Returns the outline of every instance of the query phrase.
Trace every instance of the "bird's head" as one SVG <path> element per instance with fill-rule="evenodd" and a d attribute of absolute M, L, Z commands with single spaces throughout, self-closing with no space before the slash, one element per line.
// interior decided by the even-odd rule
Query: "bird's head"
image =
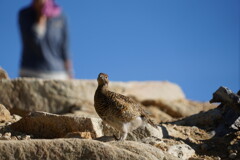
<path fill-rule="evenodd" d="M 100 73 L 98 76 L 97 81 L 98 81 L 98 85 L 108 85 L 109 81 L 108 79 L 108 75 L 104 73 Z"/>

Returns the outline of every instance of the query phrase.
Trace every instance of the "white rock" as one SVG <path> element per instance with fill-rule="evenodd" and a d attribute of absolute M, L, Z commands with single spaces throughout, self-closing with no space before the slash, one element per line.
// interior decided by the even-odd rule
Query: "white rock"
<path fill-rule="evenodd" d="M 176 157 L 180 158 L 184 160 L 188 160 L 191 157 L 195 155 L 195 150 L 192 149 L 189 145 L 185 144 L 178 144 L 180 145 L 176 145 L 169 147 L 167 152 L 172 155 Z"/>

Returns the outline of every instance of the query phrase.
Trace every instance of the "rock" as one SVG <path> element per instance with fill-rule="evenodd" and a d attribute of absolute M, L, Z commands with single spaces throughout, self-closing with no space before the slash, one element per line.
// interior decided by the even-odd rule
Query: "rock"
<path fill-rule="evenodd" d="M 13 136 L 12 135 L 11 140 L 17 140 L 19 139 L 15 136 Z"/>
<path fill-rule="evenodd" d="M 237 153 L 232 153 L 230 154 L 229 155 L 230 160 L 231 159 L 235 159 L 237 157 Z"/>
<path fill-rule="evenodd" d="M 9 77 L 7 73 L 4 69 L 0 67 L 0 80 L 5 79 L 9 79 Z"/>
<path fill-rule="evenodd" d="M 102 123 L 101 119 L 97 118 L 76 117 L 68 116 L 62 116 L 45 112 L 34 112 L 28 116 L 24 117 L 20 120 L 14 123 L 10 126 L 13 130 L 28 134 L 34 135 L 34 137 L 39 138 L 60 138 L 64 137 L 67 133 L 76 132 L 84 132 L 86 131 L 91 132 L 93 138 L 103 136 L 102 130 L 101 129 Z"/>
<path fill-rule="evenodd" d="M 6 132 L 1 138 L 0 136 L 0 140 L 10 140 L 11 138 L 11 133 L 10 132 Z"/>
<path fill-rule="evenodd" d="M 206 112 L 202 112 L 179 120 L 171 122 L 172 123 L 177 125 L 190 126 L 197 126 L 201 128 L 211 127 L 214 128 L 216 127 L 216 123 L 217 124 L 221 121 L 222 117 L 222 111 L 217 108 L 213 109 L 212 109 Z"/>
<path fill-rule="evenodd" d="M 22 117 L 18 115 L 14 114 L 13 113 L 12 118 L 15 122 L 20 120 Z"/>
<path fill-rule="evenodd" d="M 205 111 L 211 109 L 216 108 L 216 106 L 209 103 L 202 103 L 191 101 L 185 99 L 182 99 L 178 100 L 171 101 L 163 100 L 165 101 L 159 100 L 146 100 L 142 102 L 143 105 L 148 106 L 155 106 L 166 113 L 172 117 L 177 118 L 189 116 L 200 112 L 201 111 Z"/>
<path fill-rule="evenodd" d="M 185 99 L 185 96 L 181 88 L 177 85 L 176 84 L 165 81 L 164 82 L 152 81 L 147 81 L 145 82 L 129 82 L 125 83 L 121 82 L 117 82 L 113 85 L 118 85 L 122 87 L 124 89 L 122 93 L 123 94 L 134 97 L 139 101 L 152 100 L 165 100 L 170 101 L 182 99 Z M 111 90 L 111 85 L 110 88 Z"/>
<path fill-rule="evenodd" d="M 42 140 L 20 141 L 0 141 L 0 156 L 2 160 L 11 159 L 23 159 L 21 160 L 30 159 L 54 159 L 58 160 L 63 159 L 86 159 L 90 160 L 101 159 L 114 159 L 137 160 L 171 160 L 175 160 L 179 159 L 168 154 L 163 152 L 155 147 L 137 142 L 131 142 L 127 141 L 123 142 L 115 142 L 105 143 L 97 141 L 92 140 L 78 139 L 55 139 L 53 140 Z"/>
<path fill-rule="evenodd" d="M 169 147 L 168 152 L 170 154 L 175 156 L 176 157 L 180 158 L 184 160 L 188 160 L 191 157 L 195 155 L 195 152 L 189 145 L 185 144 L 178 144 L 180 145 L 176 145 Z"/>
<path fill-rule="evenodd" d="M 9 111 L 6 109 L 4 105 L 0 104 L 0 120 L 1 122 L 5 122 L 11 120 L 11 116 Z"/>
<path fill-rule="evenodd" d="M 24 137 L 23 135 L 21 139 L 24 140 L 30 140 L 31 138 L 31 136 L 29 135 L 24 135 Z"/>
<path fill-rule="evenodd" d="M 56 80 L 48 80 L 29 78 L 20 78 L 12 80 L 3 79 L 0 84 L 0 102 L 6 106 L 12 113 L 23 116 L 32 111 L 44 111 L 52 113 L 66 113 L 74 111 L 76 108 L 82 110 L 93 115 L 97 115 L 93 106 L 93 99 L 97 84 L 96 80 L 70 80 L 66 81 Z M 156 100 L 160 99 L 165 100 L 172 100 L 181 99 L 185 97 L 180 87 L 175 84 L 168 82 L 111 82 L 110 85 L 110 89 L 119 93 L 130 96 L 134 96 L 137 100 L 142 101 L 146 100 L 150 98 L 150 100 Z"/>
<path fill-rule="evenodd" d="M 158 108 L 154 106 L 148 106 L 150 107 L 146 107 L 146 111 L 147 111 L 149 112 L 152 119 L 155 119 L 153 120 L 157 123 L 155 124 L 159 124 L 161 122 L 167 122 L 173 119 L 172 117 Z"/>
<path fill-rule="evenodd" d="M 88 139 L 92 139 L 91 132 L 70 132 L 72 133 L 67 133 L 67 135 L 63 138 L 79 138 Z"/>
<path fill-rule="evenodd" d="M 119 133 L 109 126 L 102 122 L 101 118 L 80 117 L 72 116 L 63 116 L 49 113 L 45 112 L 34 112 L 26 117 L 24 117 L 20 120 L 14 123 L 10 126 L 13 130 L 28 134 L 34 135 L 34 137 L 43 138 L 60 138 L 65 137 L 68 133 L 75 132 L 90 132 L 92 138 L 95 138 L 103 136 L 111 136 L 116 135 Z M 162 131 L 159 126 L 157 129 L 146 123 L 146 125 L 137 129 L 131 133 L 129 133 L 127 139 L 130 140 L 134 140 L 139 141 L 144 138 L 154 136 L 152 137 L 162 138 Z"/>

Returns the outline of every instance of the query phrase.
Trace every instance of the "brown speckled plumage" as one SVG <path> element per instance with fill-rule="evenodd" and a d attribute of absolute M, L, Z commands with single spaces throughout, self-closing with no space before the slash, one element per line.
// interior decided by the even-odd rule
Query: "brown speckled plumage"
<path fill-rule="evenodd" d="M 95 93 L 94 99 L 94 103 L 95 109 L 98 114 L 103 120 L 104 121 L 119 131 L 120 131 L 120 140 L 124 140 L 126 137 L 128 132 L 129 132 L 137 128 L 142 125 L 144 119 L 144 121 L 146 121 L 152 125 L 155 126 L 153 122 L 149 119 L 146 113 L 140 105 L 130 98 L 120 94 L 112 92 L 108 90 L 108 85 L 109 81 L 108 79 L 108 75 L 103 73 L 100 73 L 98 77 L 98 87 Z"/>

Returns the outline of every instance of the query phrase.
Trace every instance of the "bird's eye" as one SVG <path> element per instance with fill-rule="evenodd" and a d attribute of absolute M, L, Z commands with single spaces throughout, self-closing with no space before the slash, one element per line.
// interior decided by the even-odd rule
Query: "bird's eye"
<path fill-rule="evenodd" d="M 107 79 L 108 79 L 108 77 L 104 77 Z"/>

